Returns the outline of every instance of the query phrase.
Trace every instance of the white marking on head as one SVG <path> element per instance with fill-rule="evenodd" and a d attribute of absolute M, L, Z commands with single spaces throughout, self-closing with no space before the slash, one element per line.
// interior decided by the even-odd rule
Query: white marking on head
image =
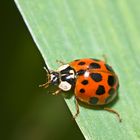
<path fill-rule="evenodd" d="M 63 90 L 63 91 L 67 91 L 71 89 L 72 85 L 71 87 L 71 83 L 70 85 L 69 83 L 65 81 L 61 81 L 60 85 L 59 83 L 59 88 Z"/>
<path fill-rule="evenodd" d="M 68 66 L 69 68 L 69 64 L 67 64 L 60 66 L 58 69 L 58 71 L 61 71 L 67 68 Z"/>
<path fill-rule="evenodd" d="M 76 77 L 75 76 L 74 70 L 70 70 L 70 77 L 72 78 Z"/>

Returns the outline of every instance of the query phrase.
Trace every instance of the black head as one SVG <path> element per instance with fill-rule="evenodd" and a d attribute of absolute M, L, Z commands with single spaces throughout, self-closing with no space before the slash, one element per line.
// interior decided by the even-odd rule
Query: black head
<path fill-rule="evenodd" d="M 51 84 L 56 85 L 58 85 L 60 83 L 59 74 L 58 72 L 52 71 L 50 74 L 50 78 Z"/>

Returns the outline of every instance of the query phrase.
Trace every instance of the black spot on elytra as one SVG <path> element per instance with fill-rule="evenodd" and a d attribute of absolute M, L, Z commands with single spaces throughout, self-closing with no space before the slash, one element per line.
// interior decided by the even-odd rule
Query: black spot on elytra
<path fill-rule="evenodd" d="M 107 64 L 105 64 L 106 69 L 111 72 L 115 72 L 114 71 L 111 66 L 110 66 Z"/>
<path fill-rule="evenodd" d="M 110 96 L 114 94 L 115 93 L 115 89 L 114 88 L 110 88 L 110 90 L 108 92 Z"/>
<path fill-rule="evenodd" d="M 88 80 L 84 80 L 81 82 L 83 85 L 87 85 L 88 84 Z"/>
<path fill-rule="evenodd" d="M 89 99 L 89 103 L 95 105 L 96 105 L 99 99 L 96 97 L 92 97 Z"/>
<path fill-rule="evenodd" d="M 82 87 L 82 89 L 80 89 L 80 93 L 85 93 L 85 91 Z"/>
<path fill-rule="evenodd" d="M 99 95 L 103 95 L 105 93 L 105 89 L 104 86 L 100 85 L 99 84 L 97 91 L 96 89 L 96 94 Z"/>
<path fill-rule="evenodd" d="M 85 62 L 79 62 L 78 65 L 85 65 Z"/>
<path fill-rule="evenodd" d="M 84 74 L 86 70 L 82 70 L 82 69 L 78 71 L 77 70 L 77 75 L 79 75 L 79 76 Z"/>
<path fill-rule="evenodd" d="M 97 63 L 92 63 L 89 65 L 89 69 L 97 69 L 102 67 Z"/>
<path fill-rule="evenodd" d="M 114 86 L 114 85 L 116 81 L 115 77 L 111 75 L 112 76 L 108 76 L 108 83 L 110 86 Z"/>
<path fill-rule="evenodd" d="M 99 82 L 103 79 L 102 78 L 101 74 L 97 73 L 91 73 L 90 76 L 94 81 Z"/>

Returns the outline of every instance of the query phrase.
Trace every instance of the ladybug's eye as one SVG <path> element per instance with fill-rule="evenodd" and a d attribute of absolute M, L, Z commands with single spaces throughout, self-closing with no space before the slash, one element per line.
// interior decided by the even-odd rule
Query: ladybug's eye
<path fill-rule="evenodd" d="M 51 75 L 51 83 L 55 85 L 58 85 L 59 83 L 59 73 L 55 72 L 52 72 Z"/>

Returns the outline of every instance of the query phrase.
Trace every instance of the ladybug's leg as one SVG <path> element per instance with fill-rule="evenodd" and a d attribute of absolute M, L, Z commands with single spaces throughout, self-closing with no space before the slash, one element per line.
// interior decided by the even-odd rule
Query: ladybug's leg
<path fill-rule="evenodd" d="M 39 87 L 42 87 L 47 88 L 49 86 L 50 82 L 49 81 L 43 84 L 39 85 Z"/>
<path fill-rule="evenodd" d="M 42 68 L 46 71 L 46 73 L 48 82 L 47 82 L 43 84 L 39 85 L 39 87 L 42 87 L 47 88 L 51 82 L 50 79 L 50 71 L 45 67 Z"/>
<path fill-rule="evenodd" d="M 105 107 L 104 110 L 111 112 L 117 115 L 117 116 L 119 120 L 120 123 L 122 120 L 118 112 L 110 108 Z"/>
<path fill-rule="evenodd" d="M 78 101 L 75 95 L 75 100 L 76 108 L 76 112 L 74 116 L 73 117 L 74 119 L 78 116 L 79 112 L 79 106 Z"/>
<path fill-rule="evenodd" d="M 51 94 L 55 95 L 59 94 L 61 91 L 61 89 L 56 90 L 54 93 Z"/>
<path fill-rule="evenodd" d="M 64 62 L 60 60 L 57 60 L 55 61 L 61 65 L 62 65 L 66 64 Z"/>

